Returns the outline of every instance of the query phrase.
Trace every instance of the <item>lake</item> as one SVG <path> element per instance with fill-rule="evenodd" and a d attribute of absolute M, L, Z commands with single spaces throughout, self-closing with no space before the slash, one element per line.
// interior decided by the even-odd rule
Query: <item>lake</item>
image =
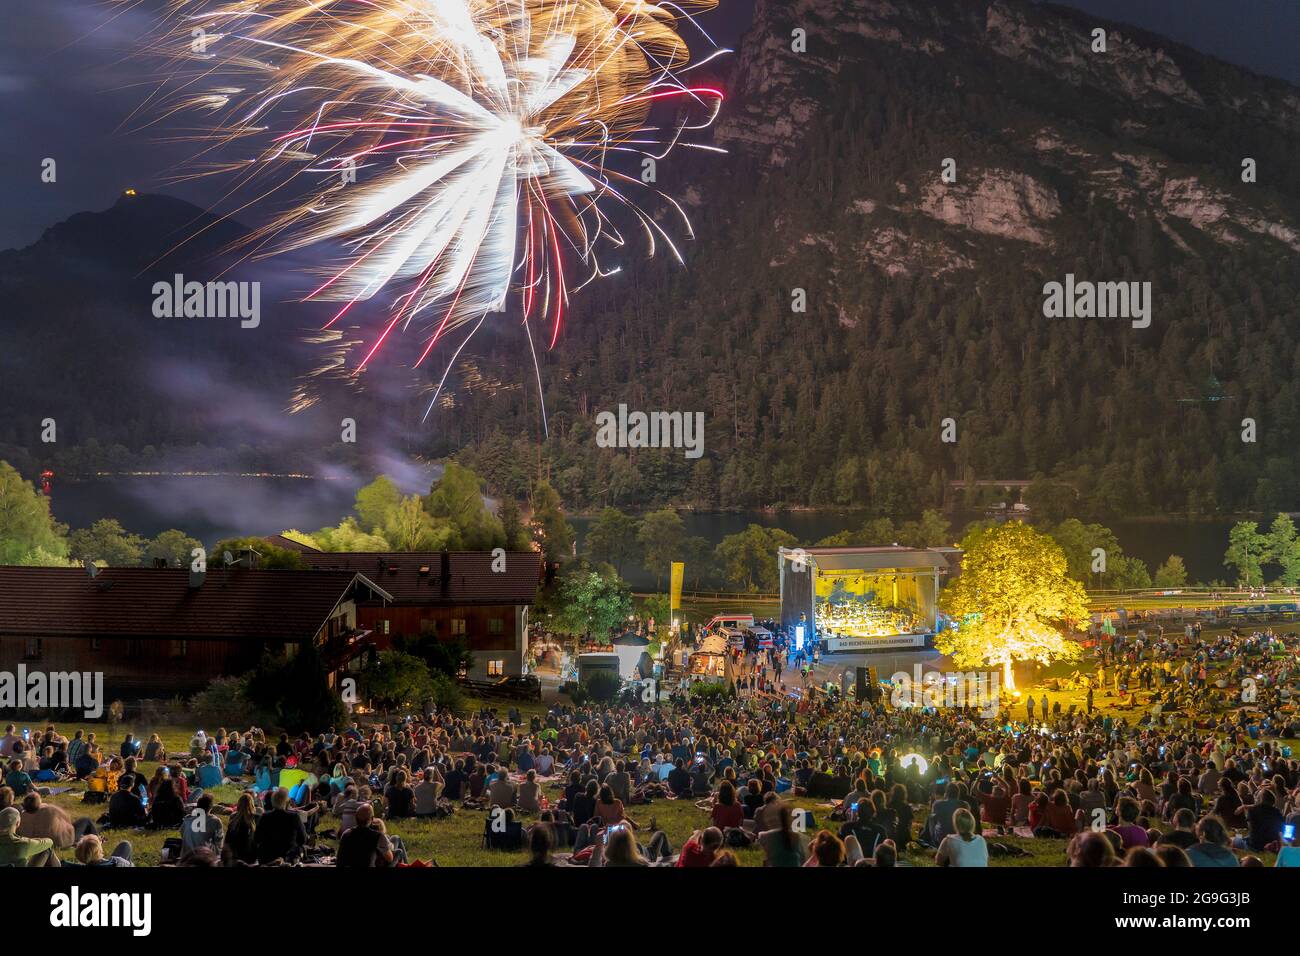
<path fill-rule="evenodd" d="M 357 489 L 369 479 L 345 476 L 333 479 L 226 475 L 198 476 L 152 476 L 118 475 L 77 482 L 57 482 L 51 500 L 56 518 L 76 529 L 104 517 L 115 517 L 131 532 L 148 536 L 176 527 L 210 546 L 225 537 L 272 534 L 290 528 L 309 531 L 339 522 L 350 510 Z M 1192 580 L 1203 581 L 1229 578 L 1221 562 L 1232 519 L 1197 521 L 1171 518 L 1109 522 L 1126 553 L 1142 558 L 1153 571 L 1170 553 L 1183 556 Z M 811 543 L 838 532 L 862 526 L 865 515 L 857 510 L 800 511 L 776 512 L 682 513 L 688 535 L 699 535 L 714 543 L 752 523 L 785 529 L 802 542 Z M 654 577 L 640 568 L 625 569 L 625 576 L 636 589 L 653 588 Z M 571 518 L 578 535 L 579 550 L 593 517 Z M 979 515 L 957 515 L 952 517 L 955 531 Z M 705 576 L 714 588 L 724 586 L 716 576 Z"/>

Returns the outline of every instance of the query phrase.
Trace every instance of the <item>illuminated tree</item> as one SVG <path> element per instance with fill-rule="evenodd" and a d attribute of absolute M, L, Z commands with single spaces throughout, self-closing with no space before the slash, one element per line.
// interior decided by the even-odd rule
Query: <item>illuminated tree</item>
<path fill-rule="evenodd" d="M 1069 576 L 1065 554 L 1051 538 L 1017 521 L 976 532 L 963 541 L 965 550 L 961 575 L 942 592 L 941 607 L 960 624 L 958 630 L 945 630 L 936 637 L 936 647 L 962 667 L 1002 665 L 1006 689 L 1014 689 L 1013 662 L 1033 659 L 1045 664 L 1057 660 L 1074 660 L 1080 656 L 1080 646 L 1063 635 L 1061 629 L 1083 621 L 1088 614 L 1083 586 Z"/>

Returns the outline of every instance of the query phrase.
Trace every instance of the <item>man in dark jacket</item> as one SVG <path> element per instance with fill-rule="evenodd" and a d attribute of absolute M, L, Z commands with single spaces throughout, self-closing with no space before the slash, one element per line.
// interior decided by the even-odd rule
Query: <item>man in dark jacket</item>
<path fill-rule="evenodd" d="M 141 798 L 133 789 L 135 779 L 134 775 L 123 773 L 118 780 L 118 790 L 110 798 L 108 810 L 109 826 L 113 828 L 125 828 L 143 826 L 148 820 L 148 814 Z"/>
<path fill-rule="evenodd" d="M 306 829 L 301 816 L 289 808 L 289 793 L 285 788 L 278 788 L 272 798 L 273 809 L 262 816 L 257 825 L 254 840 L 254 850 L 259 864 L 267 864 L 280 858 L 290 863 L 297 859 L 306 843 Z"/>

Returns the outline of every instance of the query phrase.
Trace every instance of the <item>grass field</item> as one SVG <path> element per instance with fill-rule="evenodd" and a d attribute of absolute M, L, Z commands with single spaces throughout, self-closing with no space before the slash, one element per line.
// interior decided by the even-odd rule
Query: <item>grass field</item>
<path fill-rule="evenodd" d="M 526 852 L 513 853 L 482 848 L 485 812 L 458 809 L 454 816 L 440 820 L 403 820 L 389 822 L 389 833 L 401 836 L 412 859 L 433 860 L 440 866 L 486 867 L 518 865 L 526 860 Z M 691 801 L 663 801 L 629 808 L 629 814 L 642 828 L 640 836 L 645 842 L 652 821 L 667 834 L 674 848 L 678 850 L 696 829 L 708 825 L 708 815 Z M 96 732 L 100 744 L 114 750 L 128 731 L 147 738 L 149 733 L 158 733 L 170 753 L 186 753 L 193 728 L 176 726 L 148 728 L 118 725 L 89 724 L 60 726 L 60 731 L 69 735 L 78 728 Z M 993 865 L 1025 865 L 1056 866 L 1065 864 L 1064 841 L 1024 839 L 1009 837 L 997 840 L 1027 849 L 1031 856 L 993 859 Z M 157 865 L 164 840 L 175 831 L 109 831 L 104 838 L 109 845 L 121 838 L 130 839 L 137 865 Z M 47 798 L 74 816 L 97 816 L 105 811 L 104 804 L 82 805 L 80 787 L 75 791 Z M 824 801 L 796 797 L 794 805 L 812 811 L 816 824 L 833 826 L 828 819 L 829 809 Z M 234 803 L 243 787 L 227 785 L 212 790 L 217 803 Z M 736 851 L 740 865 L 761 866 L 762 850 L 750 848 Z M 907 854 L 907 859 L 919 866 L 933 865 L 933 851 L 917 849 Z M 320 829 L 337 828 L 338 818 L 331 815 L 321 822 Z M 152 776 L 156 764 L 140 764 L 145 776 Z M 548 795 L 554 803 L 562 787 L 558 781 Z M 72 850 L 61 851 L 60 857 L 72 860 Z"/>
<path fill-rule="evenodd" d="M 402 820 L 389 822 L 389 832 L 402 837 L 411 859 L 432 860 L 441 866 L 506 866 L 522 864 L 527 854 L 483 849 L 482 842 L 485 812 L 457 808 L 455 816 L 439 820 Z M 666 833 L 676 851 L 696 829 L 708 825 L 708 815 L 691 801 L 664 801 L 629 808 L 629 814 L 642 828 L 640 836 L 645 843 L 651 821 Z M 127 731 L 142 739 L 158 732 L 169 753 L 186 754 L 194 727 L 90 724 L 58 726 L 69 737 L 77 728 L 95 732 L 105 752 L 114 753 Z M 1008 836 L 995 838 L 995 842 L 1023 848 L 1029 856 L 993 857 L 991 866 L 1065 866 L 1065 841 Z M 127 832 L 113 831 L 106 841 L 124 838 L 131 840 L 138 865 L 157 865 L 164 840 L 175 832 L 135 830 Z M 80 784 L 75 791 L 48 798 L 76 816 L 97 816 L 105 811 L 104 805 L 82 805 Z M 812 811 L 817 825 L 839 826 L 829 821 L 829 805 L 817 799 L 795 798 L 795 806 Z M 1118 709 L 1113 699 L 1099 694 L 1095 703 L 1100 711 L 1137 719 L 1142 709 Z M 244 787 L 240 785 L 226 785 L 213 790 L 214 798 L 221 804 L 233 804 Z M 1084 707 L 1083 692 L 1047 692 L 1050 701 L 1061 700 L 1063 710 L 1074 704 Z M 914 846 L 905 854 L 908 861 L 919 866 L 933 865 L 933 851 Z M 740 865 L 761 866 L 763 853 L 755 847 L 736 851 Z M 525 719 L 546 709 L 542 704 L 517 704 Z M 564 784 L 557 778 L 546 794 L 554 804 Z M 1053 668 L 1042 677 L 1065 676 L 1078 665 Z M 337 829 L 339 819 L 331 815 L 320 822 L 319 829 Z M 144 775 L 151 777 L 157 764 L 141 764 Z M 1025 689 L 1039 700 L 1045 692 L 1039 687 Z M 1258 854 L 1266 865 L 1272 865 L 1272 854 Z M 1300 740 L 1285 742 L 1300 753 Z M 470 704 L 475 710 L 484 703 L 470 698 Z M 71 860 L 71 850 L 60 853 Z M 491 706 L 507 707 L 495 701 Z"/>

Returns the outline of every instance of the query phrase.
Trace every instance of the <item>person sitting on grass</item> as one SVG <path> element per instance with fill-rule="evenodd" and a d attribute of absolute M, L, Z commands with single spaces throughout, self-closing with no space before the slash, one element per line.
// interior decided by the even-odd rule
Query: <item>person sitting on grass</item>
<path fill-rule="evenodd" d="M 144 748 L 143 755 L 143 759 L 147 762 L 153 762 L 164 763 L 167 759 L 167 754 L 165 749 L 158 734 L 151 734 Z"/>
<path fill-rule="evenodd" d="M 969 810 L 962 808 L 953 812 L 952 827 L 955 832 L 945 837 L 938 848 L 935 859 L 937 865 L 959 867 L 988 867 L 988 848 L 983 836 L 976 832 L 976 820 Z"/>
<path fill-rule="evenodd" d="M 1122 843 L 1122 848 L 1126 851 L 1136 846 L 1146 847 L 1150 842 L 1148 831 L 1137 823 L 1140 808 L 1138 802 L 1131 797 L 1125 796 L 1118 799 L 1116 806 L 1116 816 L 1118 822 L 1109 828 L 1120 836 Z"/>
<path fill-rule="evenodd" d="M 244 792 L 238 799 L 235 810 L 231 817 L 221 854 L 222 866 L 235 866 L 241 864 L 252 864 L 256 862 L 255 835 L 258 817 L 255 798 L 251 792 Z"/>
<path fill-rule="evenodd" d="M 81 817 L 74 821 L 63 808 L 51 803 L 44 803 L 40 794 L 32 791 L 22 799 L 23 814 L 19 832 L 22 836 L 33 838 L 49 837 L 57 850 L 69 849 L 84 835 L 96 832 L 95 823 L 88 817 Z"/>
<path fill-rule="evenodd" d="M 519 785 L 518 794 L 518 801 L 519 809 L 526 813 L 537 813 L 541 811 L 542 790 L 541 786 L 537 781 L 537 770 L 528 768 L 525 775 L 525 780 Z"/>
<path fill-rule="evenodd" d="M 364 803 L 356 813 L 357 825 L 340 836 L 336 866 L 369 868 L 391 865 L 394 861 L 394 852 L 384 826 L 373 818 L 373 806 Z"/>
<path fill-rule="evenodd" d="M 810 844 L 808 859 L 804 861 L 803 867 L 840 867 L 845 865 L 846 853 L 845 843 L 834 834 L 826 830 L 820 830 Z"/>
<path fill-rule="evenodd" d="M 414 807 L 414 791 L 407 783 L 407 774 L 405 770 L 399 770 L 394 774 L 392 783 L 387 787 L 384 794 L 387 816 L 391 819 L 407 818 L 413 815 Z"/>
<path fill-rule="evenodd" d="M 258 822 L 254 837 L 254 851 L 258 864 L 265 865 L 280 860 L 289 863 L 296 862 L 306 844 L 306 830 L 302 817 L 289 807 L 289 792 L 282 787 L 276 789 L 272 796 L 272 809 L 263 815 Z M 369 804 L 364 804 L 358 810 L 358 823 L 361 811 Z"/>
<path fill-rule="evenodd" d="M 117 778 L 117 791 L 111 796 L 108 806 L 108 826 L 112 828 L 128 828 L 145 826 L 149 819 L 149 815 L 139 794 L 135 792 L 133 776 L 124 774 Z"/>
<path fill-rule="evenodd" d="M 710 816 L 713 826 L 724 832 L 729 828 L 743 826 L 745 816 L 743 807 L 737 802 L 735 785 L 730 780 L 723 780 L 719 785 L 716 801 L 710 809 Z"/>
<path fill-rule="evenodd" d="M 129 841 L 123 840 L 118 842 L 111 855 L 105 856 L 102 838 L 96 834 L 88 834 L 79 840 L 74 851 L 75 862 L 63 865 L 101 868 L 106 867 L 133 867 L 132 856 L 132 847 Z"/>
<path fill-rule="evenodd" d="M 609 784 L 602 784 L 599 789 L 595 812 L 596 816 L 604 826 L 608 826 L 626 821 L 635 829 L 638 824 L 626 817 L 623 802 L 615 796 L 613 791 Z"/>
<path fill-rule="evenodd" d="M 413 815 L 418 818 L 425 818 L 435 816 L 438 809 L 438 802 L 444 790 L 444 783 L 436 768 L 427 766 L 423 771 L 421 781 L 413 789 L 414 796 Z"/>
<path fill-rule="evenodd" d="M 874 821 L 875 805 L 870 797 L 864 795 L 849 811 L 847 820 L 840 828 L 839 835 L 842 840 L 851 837 L 856 839 L 860 855 L 866 857 L 873 856 L 876 848 L 886 837 L 884 830 Z"/>
<path fill-rule="evenodd" d="M 1200 842 L 1186 849 L 1194 867 L 1236 867 L 1240 865 L 1231 848 L 1231 840 L 1221 818 L 1210 813 L 1197 824 L 1196 832 Z"/>
<path fill-rule="evenodd" d="M 794 829 L 791 805 L 772 794 L 770 806 L 774 808 L 774 823 L 771 829 L 759 829 L 758 842 L 764 852 L 764 865 L 771 867 L 801 867 L 807 856 L 806 838 L 804 834 Z"/>
<path fill-rule="evenodd" d="M 1172 822 L 1175 828 L 1161 834 L 1158 841 L 1158 846 L 1176 846 L 1185 851 L 1199 842 L 1194 830 L 1196 819 L 1195 814 L 1189 809 L 1179 809 L 1173 816 Z"/>
<path fill-rule="evenodd" d="M 555 842 L 550 825 L 543 822 L 535 825 L 529 830 L 529 860 L 523 865 L 529 867 L 551 867 L 556 865 L 552 859 L 552 854 Z"/>
<path fill-rule="evenodd" d="M 183 801 L 176 793 L 172 779 L 170 777 L 160 781 L 155 798 L 150 804 L 147 825 L 152 829 L 174 829 L 180 826 L 185 817 L 186 810 Z"/>
<path fill-rule="evenodd" d="M 184 821 L 181 830 L 182 849 L 180 859 L 184 861 L 200 849 L 210 849 L 220 856 L 223 846 L 224 833 L 222 823 L 212 812 L 214 800 L 211 793 L 205 793 L 199 797 L 194 809 Z"/>
<path fill-rule="evenodd" d="M 198 766 L 194 779 L 197 787 L 204 790 L 208 790 L 221 785 L 224 781 L 221 767 L 215 764 L 211 754 L 204 754 L 199 760 Z"/>
<path fill-rule="evenodd" d="M 683 847 L 675 865 L 684 868 L 697 868 L 711 866 L 723 845 L 724 839 L 722 830 L 714 825 L 694 832 Z"/>
<path fill-rule="evenodd" d="M 0 810 L 0 866 L 33 867 L 58 866 L 59 862 L 54 850 L 54 841 L 48 837 L 32 838 L 19 836 L 17 832 L 21 821 L 21 816 L 17 808 L 10 806 Z"/>

